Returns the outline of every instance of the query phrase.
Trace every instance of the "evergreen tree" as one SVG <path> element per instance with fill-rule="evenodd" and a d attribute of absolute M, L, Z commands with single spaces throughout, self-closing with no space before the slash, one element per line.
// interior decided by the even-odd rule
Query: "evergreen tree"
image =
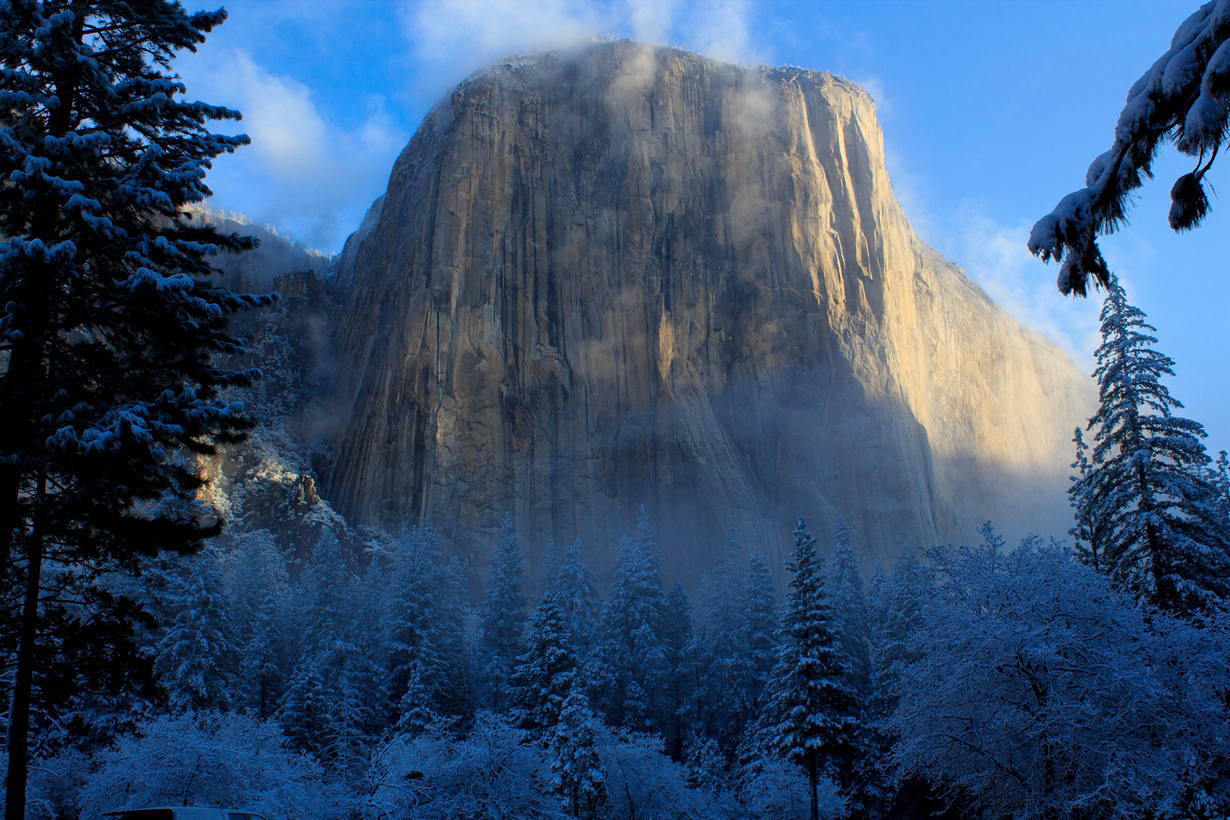
<path fill-rule="evenodd" d="M 841 767 L 855 755 L 858 724 L 854 714 L 858 702 L 846 683 L 847 671 L 839 644 L 840 637 L 825 591 L 825 569 L 816 554 L 814 540 L 801 517 L 796 528 L 793 561 L 787 565 L 793 576 L 785 616 L 779 657 L 769 682 L 766 707 L 762 717 L 762 741 L 769 750 L 804 767 L 808 777 L 812 820 L 818 819 L 818 787 L 825 766 Z"/>
<path fill-rule="evenodd" d="M 262 720 L 270 719 L 279 709 L 289 673 L 289 648 L 292 638 L 285 632 L 288 608 L 285 601 L 273 593 L 265 597 L 251 630 L 251 638 L 242 650 L 240 679 L 245 683 L 239 688 L 246 696 L 243 703 L 247 710 Z"/>
<path fill-rule="evenodd" d="M 278 720 L 291 748 L 319 756 L 335 733 L 330 694 L 315 657 L 308 657 L 298 668 L 278 715 Z"/>
<path fill-rule="evenodd" d="M 684 757 L 684 744 L 686 736 L 690 733 L 686 719 L 687 704 L 691 701 L 695 686 L 693 670 L 688 658 L 693 636 L 693 629 L 690 600 L 681 582 L 676 580 L 668 597 L 666 619 L 664 625 L 664 649 L 667 672 L 664 695 L 664 710 L 666 747 L 675 761 L 682 761 Z"/>
<path fill-rule="evenodd" d="M 873 720 L 881 726 L 896 708 L 901 671 L 910 663 L 917 659 L 910 649 L 916 633 L 923 623 L 922 610 L 929 593 L 930 577 L 913 547 L 907 544 L 902 548 L 886 585 L 884 622 L 877 639 L 874 665 L 875 675 L 871 708 Z"/>
<path fill-rule="evenodd" d="M 1082 546 L 1118 585 L 1156 606 L 1177 613 L 1196 613 L 1223 607 L 1230 592 L 1230 529 L 1216 514 L 1217 489 L 1202 476 L 1209 460 L 1201 441 L 1206 435 L 1200 423 L 1171 414 L 1182 406 L 1161 383 L 1161 377 L 1172 374 L 1172 360 L 1151 348 L 1156 341 L 1141 311 L 1128 303 L 1122 287 L 1112 278 L 1101 314 L 1102 343 L 1096 352 L 1099 407 L 1088 427 L 1097 431 L 1086 471 L 1078 478 L 1072 493 L 1078 519 L 1091 542 Z"/>
<path fill-rule="evenodd" d="M 663 637 L 667 602 L 663 593 L 658 546 L 642 504 L 635 537 L 621 539 L 612 571 L 608 600 L 602 614 L 601 637 L 594 661 L 594 679 L 600 691 L 600 701 L 607 720 L 616 726 L 647 730 L 659 729 L 663 714 L 661 695 L 668 673 Z"/>
<path fill-rule="evenodd" d="M 1214 472 L 1211 477 L 1211 482 L 1217 492 L 1217 500 L 1215 506 L 1217 518 L 1230 527 L 1230 458 L 1225 450 L 1221 450 L 1216 460 Z"/>
<path fill-rule="evenodd" d="M 542 550 L 541 573 L 538 580 L 538 590 L 539 594 L 551 592 L 562 569 L 558 545 L 552 536 Z"/>
<path fill-rule="evenodd" d="M 265 530 L 245 534 L 237 539 L 229 570 L 228 595 L 240 651 L 239 683 L 236 690 L 237 705 L 263 720 L 272 717 L 278 710 L 290 670 L 292 636 L 287 632 L 292 610 L 290 585 L 285 557 L 269 533 Z"/>
<path fill-rule="evenodd" d="M 497 712 L 505 710 L 510 706 L 508 695 L 509 677 L 519 651 L 525 624 L 526 597 L 523 593 L 524 560 L 521 546 L 510 514 L 506 513 L 502 523 L 500 537 L 491 562 L 481 614 L 479 656 L 482 692 L 486 703 Z"/>
<path fill-rule="evenodd" d="M 760 711 L 763 692 L 776 661 L 779 624 L 777 600 L 773 577 L 768 563 L 762 555 L 754 554 L 749 557 L 743 596 L 743 607 L 745 636 L 740 643 L 745 646 L 748 665 L 748 680 L 744 687 L 749 694 L 749 720 L 753 719 Z"/>
<path fill-rule="evenodd" d="M 554 575 L 551 590 L 556 604 L 565 620 L 570 638 L 579 655 L 584 657 L 592 642 L 598 625 L 599 601 L 595 577 L 584 562 L 582 552 L 582 541 L 578 538 L 564 555 L 558 572 Z"/>
<path fill-rule="evenodd" d="M 402 534 L 393 544 L 388 573 L 389 581 L 383 634 L 387 643 L 388 690 L 397 726 L 427 727 L 439 717 L 468 718 L 473 706 L 470 688 L 464 628 L 466 617 L 461 601 L 461 575 L 455 564 L 445 560 L 440 548 L 440 536 L 428 517 L 421 524 Z"/>
<path fill-rule="evenodd" d="M 892 729 L 891 718 L 900 698 L 901 678 L 904 668 L 918 659 L 914 639 L 923 622 L 922 610 L 930 591 L 930 575 L 922 565 L 914 548 L 907 544 L 902 549 L 884 586 L 884 613 L 873 646 L 873 676 L 869 698 L 866 702 L 860 736 L 859 760 L 856 769 L 856 792 L 852 797 L 855 811 L 865 816 L 877 808 L 883 809 L 903 795 L 920 794 L 930 795 L 935 788 L 920 775 L 916 775 L 893 786 L 895 780 L 900 781 L 893 770 L 892 753 L 899 739 Z"/>
<path fill-rule="evenodd" d="M 544 595 L 533 620 L 527 650 L 519 659 L 512 678 L 513 717 L 515 724 L 537 736 L 548 735 L 558 722 L 565 699 L 572 687 L 579 665 L 579 660 L 567 634 L 567 626 L 562 615 L 551 596 Z"/>
<path fill-rule="evenodd" d="M 131 600 L 108 593 L 98 578 L 109 571 L 137 572 L 142 557 L 162 550 L 190 554 L 219 529 L 212 517 L 191 503 L 202 481 L 197 462 L 180 454 L 212 452 L 216 443 L 237 440 L 249 425 L 241 404 L 222 400 L 220 389 L 249 381 L 253 374 L 217 368 L 215 356 L 242 351 L 243 344 L 225 329 L 230 314 L 269 300 L 233 294 L 210 281 L 209 255 L 252 245 L 190 221 L 185 207 L 210 195 L 203 180 L 213 158 L 248 141 L 208 133 L 208 121 L 239 119 L 238 112 L 183 99 L 184 87 L 168 69 L 177 52 L 195 49 L 225 17 L 224 11 L 188 14 L 178 2 L 115 3 L 98 0 L 10 0 L 0 15 L 0 180 L 0 342 L 7 360 L 0 377 L 0 588 L 22 592 L 1 617 L 18 623 L 1 631 L 13 636 L 6 799 L 6 820 L 23 819 L 34 681 L 46 715 L 86 677 L 96 689 L 140 687 L 152 679 L 151 663 L 137 650 L 133 631 L 142 619 Z M 57 589 L 55 603 L 43 604 L 44 589 Z"/>
<path fill-rule="evenodd" d="M 185 579 L 188 586 L 182 609 L 158 646 L 156 669 L 167 692 L 171 708 L 178 712 L 210 709 L 224 711 L 230 709 L 239 665 L 237 642 L 221 587 L 220 573 L 215 556 L 207 554 L 190 564 L 191 576 Z"/>
<path fill-rule="evenodd" d="M 592 712 L 582 686 L 573 685 L 565 701 L 552 741 L 554 782 L 553 791 L 568 800 L 571 815 L 579 820 L 599 820 L 605 817 L 607 804 L 606 775 L 597 751 Z"/>
<path fill-rule="evenodd" d="M 350 623 L 347 643 L 350 648 L 345 661 L 343 686 L 352 704 L 350 711 L 351 729 L 355 736 L 363 738 L 363 747 L 382 735 L 393 719 L 393 711 L 388 686 L 388 656 L 390 647 L 384 628 L 384 590 L 386 582 L 382 568 L 375 561 L 362 576 L 352 579 L 351 598 L 355 611 Z"/>
<path fill-rule="evenodd" d="M 751 663 L 744 595 L 745 582 L 737 533 L 732 529 L 728 531 L 722 557 L 715 570 L 703 579 L 696 593 L 697 603 L 693 642 L 688 652 L 694 675 L 691 713 L 698 733 L 714 740 L 727 758 L 732 757 L 752 708 L 752 693 L 748 691 Z M 776 623 L 771 628 L 768 651 L 772 651 Z"/>
<path fill-rule="evenodd" d="M 840 634 L 839 644 L 847 667 L 847 687 L 862 701 L 869 695 L 872 674 L 870 646 L 871 638 L 867 605 L 857 560 L 852 550 L 849 527 L 839 517 L 834 539 L 834 551 L 829 566 L 829 584 L 832 612 Z"/>
<path fill-rule="evenodd" d="M 882 791 L 878 770 L 879 742 L 869 718 L 868 708 L 872 693 L 872 640 L 867 605 L 857 561 L 851 546 L 849 529 L 840 517 L 834 537 L 834 551 L 829 566 L 829 585 L 832 610 L 839 636 L 838 643 L 846 670 L 845 684 L 855 699 L 854 712 L 858 720 L 854 755 L 840 770 L 839 781 L 846 786 L 850 804 L 849 815 L 856 820 L 869 816 Z"/>
<path fill-rule="evenodd" d="M 397 721 L 395 727 L 396 733 L 416 736 L 428 730 L 439 721 L 439 716 L 433 708 L 433 694 L 424 683 L 425 676 L 420 663 L 413 661 L 408 670 L 404 691 L 396 707 Z"/>
<path fill-rule="evenodd" d="M 1103 542 L 1102 535 L 1095 530 L 1099 522 L 1095 516 L 1095 511 L 1082 489 L 1081 478 L 1090 474 L 1089 449 L 1081 430 L 1078 426 L 1074 431 L 1075 459 L 1071 466 L 1077 473 L 1069 478 L 1072 483 L 1069 487 L 1068 494 L 1074 513 L 1074 526 L 1068 530 L 1073 539 L 1073 548 L 1078 559 L 1099 571 L 1103 571 L 1098 550 Z"/>

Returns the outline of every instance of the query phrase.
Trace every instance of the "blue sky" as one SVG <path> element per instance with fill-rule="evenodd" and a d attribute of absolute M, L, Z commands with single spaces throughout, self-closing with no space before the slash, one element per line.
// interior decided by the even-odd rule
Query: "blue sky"
<path fill-rule="evenodd" d="M 431 104 L 474 69 L 513 50 L 577 42 L 607 34 L 665 43 L 748 64 L 791 64 L 838 73 L 863 84 L 877 101 L 894 188 L 919 234 L 978 281 L 1017 317 L 1060 342 L 1089 371 L 1096 339 L 1098 299 L 1075 301 L 1058 296 L 1054 269 L 1031 258 L 1023 246 L 1031 225 L 1082 182 L 1089 162 L 1107 148 L 1128 87 L 1165 51 L 1176 27 L 1198 4 L 1171 0 L 995 0 L 764 0 L 230 0 L 230 20 L 178 66 L 193 96 L 242 109 L 254 145 L 218 162 L 209 179 L 216 209 L 237 211 L 323 250 L 335 252 L 385 185 L 393 162 Z M 1230 326 L 1225 317 L 1230 301 L 1230 204 L 1213 197 L 1213 211 L 1200 229 L 1177 237 L 1166 226 L 1170 184 L 1194 163 L 1165 148 L 1154 181 L 1144 188 L 1129 227 L 1102 243 L 1109 262 L 1158 331 L 1159 348 L 1177 361 L 1171 391 L 1209 431 L 1210 451 L 1230 447 Z M 1208 176 L 1216 194 L 1230 167 L 1225 159 Z"/>

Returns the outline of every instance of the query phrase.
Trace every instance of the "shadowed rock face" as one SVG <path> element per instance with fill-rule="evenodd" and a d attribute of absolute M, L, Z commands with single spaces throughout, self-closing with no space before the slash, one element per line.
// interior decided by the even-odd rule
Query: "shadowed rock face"
<path fill-rule="evenodd" d="M 988 518 L 1008 532 L 1064 532 L 1070 431 L 1093 405 L 1092 384 L 1057 347 L 1010 318 L 958 269 L 916 239 L 892 193 L 873 102 L 861 88 L 839 77 L 805 70 L 748 68 L 625 41 L 498 64 L 470 78 L 434 108 L 395 165 L 386 195 L 348 244 L 334 285 L 345 304 L 336 331 L 339 405 L 325 495 L 354 522 L 393 525 L 430 514 L 459 551 L 482 562 L 505 510 L 511 510 L 533 562 L 546 539 L 583 538 L 595 569 L 604 572 L 642 502 L 658 527 L 667 574 L 694 579 L 720 551 L 726 527 L 738 526 L 743 544 L 779 562 L 789 552 L 795 517 L 804 515 L 824 544 L 840 513 L 865 561 L 890 562 L 902 544 L 965 540 Z"/>

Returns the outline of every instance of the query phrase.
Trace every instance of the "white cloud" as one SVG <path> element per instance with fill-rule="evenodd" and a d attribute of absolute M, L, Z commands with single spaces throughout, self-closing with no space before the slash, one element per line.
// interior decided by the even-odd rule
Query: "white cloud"
<path fill-rule="evenodd" d="M 1030 226 L 1006 227 L 989 218 L 971 201 L 962 206 L 957 215 L 958 228 L 948 244 L 945 255 L 961 266 L 994 299 L 1024 324 L 1046 335 L 1064 348 L 1082 368 L 1092 371 L 1092 354 L 1099 341 L 1098 313 L 1102 301 L 1096 294 L 1087 299 L 1075 299 L 1062 296 L 1055 286 L 1055 266 L 1044 264 L 1032 256 L 1026 247 Z"/>
<path fill-rule="evenodd" d="M 627 11 L 633 37 L 641 41 L 655 43 L 667 43 L 675 26 L 676 15 L 680 5 L 679 0 L 628 0 Z"/>
<path fill-rule="evenodd" d="M 758 63 L 764 60 L 759 49 L 755 47 L 751 27 L 751 7 L 748 0 L 697 0 L 687 16 L 696 23 L 688 42 L 690 46 L 701 53 L 719 60 Z"/>
<path fill-rule="evenodd" d="M 402 17 L 404 27 L 419 60 L 431 64 L 443 64 L 468 70 L 513 52 L 530 48 L 566 46 L 586 41 L 603 32 L 611 18 L 604 8 L 596 4 L 579 4 L 565 0 L 418 0 L 406 4 Z"/>
<path fill-rule="evenodd" d="M 258 67 L 248 54 L 238 51 L 233 53 L 225 70 L 232 92 L 241 98 L 240 108 L 245 112 L 244 128 L 253 141 L 252 150 L 276 176 L 289 180 L 307 178 L 328 161 L 328 136 L 326 126 L 312 102 L 310 89 L 292 79 L 273 75 Z"/>
<path fill-rule="evenodd" d="M 236 49 L 191 63 L 186 74 L 195 93 L 244 112 L 243 122 L 220 130 L 242 130 L 251 137 L 252 145 L 218 162 L 208 181 L 216 193 L 210 207 L 244 213 L 258 222 L 272 224 L 311 246 L 336 251 L 374 198 L 382 193 L 392 161 L 409 137 L 385 110 L 383 98 L 374 95 L 359 103 L 366 107 L 366 116 L 356 128 L 348 129 L 327 120 L 318 110 L 310 88 L 290 78 L 267 71 L 246 51 Z"/>
<path fill-rule="evenodd" d="M 402 0 L 402 23 L 414 57 L 427 70 L 432 86 L 443 86 L 493 60 L 526 49 L 575 46 L 607 34 L 657 43 L 676 44 L 718 59 L 751 63 L 765 62 L 767 51 L 756 41 L 752 29 L 754 4 L 749 0 L 594 0 L 585 3 L 574 0 Z"/>

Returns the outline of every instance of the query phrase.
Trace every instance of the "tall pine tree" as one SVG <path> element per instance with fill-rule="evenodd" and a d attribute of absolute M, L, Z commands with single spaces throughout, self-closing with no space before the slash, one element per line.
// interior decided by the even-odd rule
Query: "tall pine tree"
<path fill-rule="evenodd" d="M 597 751 L 592 713 L 583 686 L 574 685 L 565 700 L 559 721 L 552 737 L 553 762 L 552 769 L 555 775 L 552 789 L 567 800 L 570 815 L 579 820 L 598 820 L 606 816 L 607 797 L 605 772 Z"/>
<path fill-rule="evenodd" d="M 389 580 L 383 633 L 388 644 L 389 694 L 396 724 L 409 732 L 424 728 L 439 717 L 468 718 L 473 708 L 464 632 L 465 614 L 461 599 L 461 575 L 455 564 L 445 560 L 441 550 L 441 537 L 429 517 L 403 534 L 392 545 L 388 575 Z"/>
<path fill-rule="evenodd" d="M 733 528 L 727 533 L 722 559 L 712 572 L 704 578 L 696 594 L 697 605 L 694 626 L 694 639 L 688 655 L 694 674 L 692 703 L 689 711 L 697 732 L 713 739 L 728 759 L 733 758 L 751 707 L 748 685 L 751 659 L 748 639 L 746 603 L 743 599 L 744 575 L 738 538 Z"/>
<path fill-rule="evenodd" d="M 504 711 L 510 707 L 509 692 L 509 679 L 521 647 L 522 636 L 525 625 L 527 600 L 523 592 L 524 572 L 524 559 L 521 545 L 510 514 L 506 513 L 503 519 L 498 543 L 492 557 L 481 612 L 479 656 L 482 695 L 487 706 L 497 711 Z"/>
<path fill-rule="evenodd" d="M 796 528 L 793 561 L 787 565 L 793 576 L 787 603 L 778 660 L 769 682 L 766 708 L 762 715 L 762 741 L 769 750 L 802 766 L 808 776 L 811 820 L 819 820 L 818 791 L 820 777 L 826 767 L 841 767 L 855 755 L 858 724 L 855 715 L 857 701 L 847 684 L 847 669 L 839 644 L 840 636 L 825 591 L 825 570 L 815 551 L 815 540 L 801 517 Z"/>
<path fill-rule="evenodd" d="M 1088 427 L 1097 433 L 1086 465 L 1071 491 L 1080 533 L 1090 541 L 1082 547 L 1117 584 L 1154 605 L 1173 612 L 1193 614 L 1224 607 L 1230 592 L 1230 527 L 1216 514 L 1217 490 L 1203 475 L 1209 462 L 1202 440 L 1206 435 L 1200 423 L 1172 414 L 1182 406 L 1160 381 L 1172 373 L 1173 361 L 1153 348 L 1156 341 L 1142 311 L 1128 303 L 1121 285 L 1112 277 L 1101 313 L 1102 342 L 1096 352 L 1099 406 Z"/>
<path fill-rule="evenodd" d="M 240 660 L 237 639 L 227 603 L 222 593 L 217 556 L 207 553 L 188 564 L 182 608 L 159 644 L 156 669 L 167 692 L 171 707 L 177 711 L 196 711 L 206 709 L 227 710 L 231 707 L 239 671 Z"/>
<path fill-rule="evenodd" d="M 550 595 L 544 595 L 532 621 L 527 650 L 518 660 L 511 682 L 514 723 L 537 736 L 549 735 L 559 721 L 564 702 L 573 684 L 580 663 L 567 631 L 567 625 L 559 609 Z"/>
<path fill-rule="evenodd" d="M 595 576 L 584 563 L 582 542 L 578 537 L 563 557 L 558 570 L 553 576 L 550 592 L 567 625 L 570 638 L 582 658 L 588 652 L 597 628 L 600 608 Z"/>
<path fill-rule="evenodd" d="M 661 728 L 664 720 L 662 695 L 668 673 L 664 633 L 667 603 L 663 590 L 658 546 L 643 504 L 639 512 L 635 536 L 621 538 L 611 576 L 608 600 L 602 614 L 601 637 L 593 657 L 595 683 L 599 689 L 600 703 L 607 720 L 616 726 L 648 731 Z"/>
<path fill-rule="evenodd" d="M 850 530 L 840 517 L 834 536 L 834 549 L 829 566 L 829 585 L 832 610 L 840 632 L 839 643 L 847 665 L 847 686 L 862 701 L 869 695 L 872 674 L 871 663 L 871 637 L 867 604 L 857 560 L 852 549 Z"/>
<path fill-rule="evenodd" d="M 95 582 L 102 571 L 137 571 L 140 557 L 163 550 L 190 553 L 218 529 L 217 521 L 190 504 L 202 481 L 196 462 L 179 454 L 212 452 L 217 442 L 237 440 L 249 424 L 240 405 L 220 398 L 221 388 L 249 381 L 251 374 L 220 369 L 215 356 L 242 351 L 242 342 L 227 332 L 228 316 L 263 300 L 233 294 L 211 281 L 210 255 L 251 245 L 190 221 L 186 207 L 210 195 L 203 179 L 214 158 L 248 141 L 209 133 L 209 120 L 238 120 L 238 112 L 183 99 L 185 88 L 169 68 L 178 51 L 194 50 L 225 17 L 224 11 L 188 14 L 177 1 L 118 3 L 99 0 L 9 0 L 0 14 L 0 341 L 6 362 L 0 377 L 0 588 L 23 591 L 16 611 L 3 614 L 17 622 L 10 701 L 6 819 L 23 818 L 33 692 L 47 705 L 83 675 L 109 674 L 126 685 L 147 680 L 151 670 L 133 649 L 133 605 Z M 47 611 L 41 591 L 59 586 L 54 614 Z M 121 670 L 115 661 L 122 656 L 134 663 Z"/>

